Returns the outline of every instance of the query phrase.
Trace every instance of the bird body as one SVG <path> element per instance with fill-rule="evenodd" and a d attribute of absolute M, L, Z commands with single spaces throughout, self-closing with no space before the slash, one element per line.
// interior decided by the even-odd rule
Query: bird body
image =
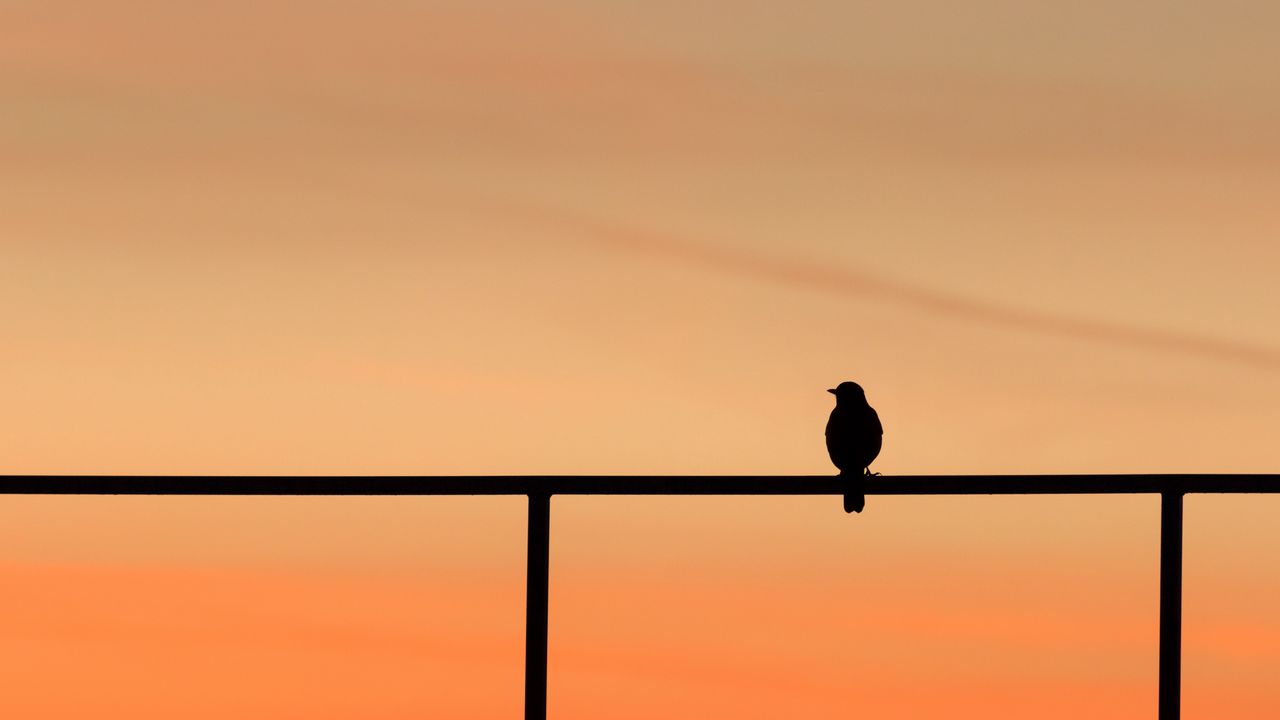
<path fill-rule="evenodd" d="M 883 429 L 877 413 L 867 402 L 863 389 L 854 382 L 843 382 L 836 388 L 828 391 L 836 395 L 837 405 L 833 410 L 826 426 L 826 444 L 831 459 L 842 475 L 858 478 L 869 472 L 868 468 L 878 455 L 882 447 Z M 845 495 L 845 512 L 861 512 L 865 504 L 865 498 L 861 492 L 851 491 Z"/>

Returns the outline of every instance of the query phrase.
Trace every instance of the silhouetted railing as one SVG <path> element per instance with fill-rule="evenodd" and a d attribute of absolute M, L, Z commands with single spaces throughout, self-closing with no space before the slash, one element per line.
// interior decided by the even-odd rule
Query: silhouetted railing
<path fill-rule="evenodd" d="M 546 720 L 550 498 L 554 495 L 843 495 L 851 481 L 831 476 L 214 476 L 0 475 L 0 494 L 222 495 L 527 495 L 529 500 L 526 642 L 525 719 Z M 1280 474 L 1126 474 L 1122 475 L 959 475 L 876 476 L 856 479 L 858 490 L 866 495 L 1112 494 L 1160 494 L 1161 502 L 1159 677 L 1159 720 L 1177 720 L 1180 716 L 1182 561 L 1182 506 L 1185 493 L 1280 493 Z"/>

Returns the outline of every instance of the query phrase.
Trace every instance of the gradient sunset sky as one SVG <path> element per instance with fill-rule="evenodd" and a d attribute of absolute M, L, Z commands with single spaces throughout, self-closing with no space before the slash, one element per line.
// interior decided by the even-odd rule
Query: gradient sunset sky
<path fill-rule="evenodd" d="M 1280 4 L 1263 0 L 881 2 L 257 0 L 7 0 L 0 19 L 0 473 L 829 473 L 822 432 L 835 382 L 859 380 L 887 427 L 879 472 L 1280 472 Z M 1157 498 L 873 498 L 862 516 L 845 516 L 835 498 L 556 498 L 552 516 L 550 713 L 553 718 L 1000 718 L 1154 718 L 1156 696 Z M 13 718 L 498 719 L 522 712 L 524 499 L 8 498 L 0 499 L 0 716 Z M 1276 718 L 1280 709 L 1280 498 L 1190 496 L 1186 502 L 1185 718 Z"/>

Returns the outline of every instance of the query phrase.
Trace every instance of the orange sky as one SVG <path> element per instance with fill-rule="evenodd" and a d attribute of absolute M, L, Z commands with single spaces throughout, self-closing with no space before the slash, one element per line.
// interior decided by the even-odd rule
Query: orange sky
<path fill-rule="evenodd" d="M 860 380 L 887 425 L 883 472 L 1275 471 L 1280 465 L 1280 290 L 1280 132 L 1280 8 L 1267 2 L 890 3 L 536 2 L 18 0 L 0 10 L 0 472 L 828 473 L 820 435 L 835 381 Z M 550 706 L 554 717 L 845 717 L 852 702 L 873 717 L 1135 717 L 1155 712 L 1156 502 L 1153 498 L 874 499 L 863 517 L 844 517 L 833 499 L 557 499 L 554 503 Z M 524 515 L 520 498 L 376 500 L 9 498 L 0 503 L 0 612 L 1 715 L 18 717 L 495 718 L 519 714 Z M 1265 612 L 1280 602 L 1280 503 L 1267 497 L 1187 499 L 1186 717 L 1274 718 L 1279 710 L 1280 625 Z"/>

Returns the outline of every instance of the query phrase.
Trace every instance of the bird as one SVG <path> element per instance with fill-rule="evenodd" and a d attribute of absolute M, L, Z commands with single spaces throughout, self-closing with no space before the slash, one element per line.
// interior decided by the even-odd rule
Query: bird
<path fill-rule="evenodd" d="M 877 412 L 869 405 L 863 388 L 855 382 L 847 381 L 827 391 L 835 395 L 836 405 L 832 411 L 825 430 L 827 449 L 832 462 L 840 471 L 841 477 L 861 479 L 865 475 L 871 474 L 869 468 L 882 448 L 883 428 Z M 844 496 L 845 513 L 860 512 L 865 508 L 865 496 L 858 487 L 849 489 Z"/>

